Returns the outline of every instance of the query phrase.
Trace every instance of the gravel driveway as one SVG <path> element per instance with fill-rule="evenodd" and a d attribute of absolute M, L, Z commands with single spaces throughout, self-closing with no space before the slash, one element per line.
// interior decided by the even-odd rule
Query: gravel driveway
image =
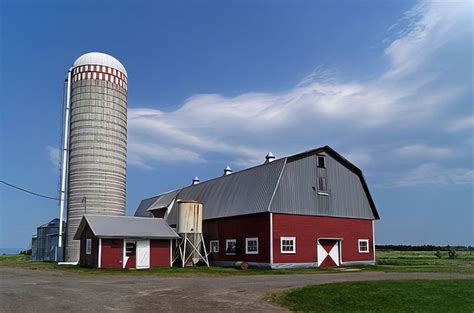
<path fill-rule="evenodd" d="M 269 292 L 295 287 L 333 282 L 373 280 L 474 278 L 474 275 L 467 275 L 451 273 L 394 273 L 372 272 L 352 272 L 332 274 L 263 275 L 253 276 L 162 277 L 155 275 L 144 276 L 122 275 L 89 275 L 58 271 L 47 271 L 18 268 L 0 268 L 0 311 L 5 312 L 105 312 L 109 311 L 126 312 L 185 312 L 208 311 L 243 312 L 268 311 L 277 312 L 283 310 L 261 299 Z"/>

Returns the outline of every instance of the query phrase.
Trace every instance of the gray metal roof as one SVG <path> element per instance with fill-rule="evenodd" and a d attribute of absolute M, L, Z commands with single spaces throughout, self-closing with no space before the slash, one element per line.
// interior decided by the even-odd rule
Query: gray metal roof
<path fill-rule="evenodd" d="M 267 211 L 285 161 L 283 158 L 275 161 L 220 177 L 181 189 L 177 195 L 177 199 L 184 200 L 193 200 L 203 203 L 203 219 L 207 219 L 232 216 L 258 213 Z M 176 201 L 167 218 L 168 223 L 172 225 L 176 223 L 177 204 Z"/>
<path fill-rule="evenodd" d="M 165 220 L 157 218 L 147 218 L 127 216 L 94 215 L 84 215 L 82 220 L 74 237 L 75 240 L 79 240 L 86 225 L 89 225 L 93 233 L 96 237 L 109 238 L 136 238 L 159 239 L 170 239 L 179 238 L 178 234 L 172 229 L 168 225 Z"/>
<path fill-rule="evenodd" d="M 148 211 L 149 207 L 157 200 L 159 199 L 161 195 L 159 195 L 157 196 L 145 199 L 140 202 L 139 206 L 136 210 L 134 215 L 136 216 L 143 217 L 153 217 L 153 215 L 152 213 Z"/>
<path fill-rule="evenodd" d="M 193 200 L 203 203 L 203 219 L 207 219 L 268 212 L 308 215 L 316 215 L 375 219 L 379 217 L 361 170 L 344 158 L 329 146 L 322 147 L 280 159 L 254 167 L 193 185 L 148 199 L 143 200 L 134 216 L 152 216 L 149 212 L 144 211 L 145 206 L 158 208 L 158 204 L 162 207 L 168 207 L 172 200 Z M 328 185 L 332 192 L 328 195 L 319 195 L 315 189 L 317 185 L 318 170 L 316 166 L 316 155 L 321 153 L 327 155 L 327 175 Z M 171 225 L 176 224 L 177 205 L 175 201 L 167 217 L 167 222 Z M 153 203 L 147 204 L 150 199 Z"/>
<path fill-rule="evenodd" d="M 160 194 L 156 196 L 142 200 L 134 215 L 141 217 L 153 217 L 153 214 L 149 211 L 153 210 L 168 207 L 175 198 L 178 193 L 181 190 L 179 189 Z"/>
<path fill-rule="evenodd" d="M 149 211 L 162 208 L 168 208 L 169 206 L 176 197 L 180 190 L 178 190 L 180 189 L 168 192 L 162 194 L 148 207 L 147 211 Z"/>

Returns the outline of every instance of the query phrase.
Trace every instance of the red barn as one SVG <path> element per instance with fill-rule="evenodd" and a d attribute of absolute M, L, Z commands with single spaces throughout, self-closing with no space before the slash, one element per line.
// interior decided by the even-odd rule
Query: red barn
<path fill-rule="evenodd" d="M 357 264 L 375 264 L 374 220 L 380 219 L 361 170 L 328 146 L 320 148 L 275 160 L 271 153 L 264 164 L 233 173 L 227 168 L 224 176 L 198 183 L 194 179 L 192 185 L 143 200 L 136 211 L 135 216 L 164 218 L 170 226 L 175 226 L 177 222 L 177 200 L 193 200 L 203 203 L 203 234 L 211 263 L 217 265 L 230 265 L 237 261 L 246 261 L 252 266 L 279 268 L 317 266 L 321 267 Z"/>
<path fill-rule="evenodd" d="M 158 267 L 170 267 L 172 264 L 172 252 L 173 240 L 180 238 L 168 225 L 163 219 L 120 216 L 90 215 L 84 215 L 74 238 L 76 240 L 80 240 L 80 254 L 79 265 L 86 267 L 101 268 L 114 268 L 118 269 L 127 268 L 127 269 L 134 268 L 140 269 Z"/>

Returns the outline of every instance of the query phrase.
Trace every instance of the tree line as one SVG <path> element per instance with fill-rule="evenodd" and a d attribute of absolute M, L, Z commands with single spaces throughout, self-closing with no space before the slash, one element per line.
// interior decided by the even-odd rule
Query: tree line
<path fill-rule="evenodd" d="M 457 246 L 459 245 L 454 246 L 446 245 L 447 246 L 427 245 L 376 245 L 376 249 L 379 250 L 385 250 L 408 251 L 449 251 L 453 249 L 457 250 L 458 251 L 474 251 L 474 247 L 470 246 Z"/>

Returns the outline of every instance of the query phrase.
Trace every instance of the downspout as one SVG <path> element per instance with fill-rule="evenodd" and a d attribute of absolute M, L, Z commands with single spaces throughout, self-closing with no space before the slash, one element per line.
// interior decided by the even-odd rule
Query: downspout
<path fill-rule="evenodd" d="M 69 70 L 67 74 L 66 100 L 65 107 L 64 137 L 63 141 L 62 162 L 61 184 L 60 203 L 60 217 L 59 234 L 59 238 L 58 247 L 62 248 L 63 244 L 63 231 L 64 213 L 66 205 L 67 198 L 66 194 L 67 184 L 68 160 L 69 140 L 69 132 L 70 124 L 69 126 L 70 112 L 70 101 L 71 79 L 71 70 Z M 64 257 L 64 250 L 63 255 Z"/>
<path fill-rule="evenodd" d="M 286 166 L 287 158 L 285 158 L 284 161 L 282 168 L 275 186 L 275 188 L 271 197 L 269 204 L 267 208 L 267 212 L 269 212 L 270 218 L 270 268 L 273 268 L 274 262 L 273 236 L 273 214 L 271 210 L 271 206 L 274 198 L 276 194 L 278 188 L 284 171 Z"/>

